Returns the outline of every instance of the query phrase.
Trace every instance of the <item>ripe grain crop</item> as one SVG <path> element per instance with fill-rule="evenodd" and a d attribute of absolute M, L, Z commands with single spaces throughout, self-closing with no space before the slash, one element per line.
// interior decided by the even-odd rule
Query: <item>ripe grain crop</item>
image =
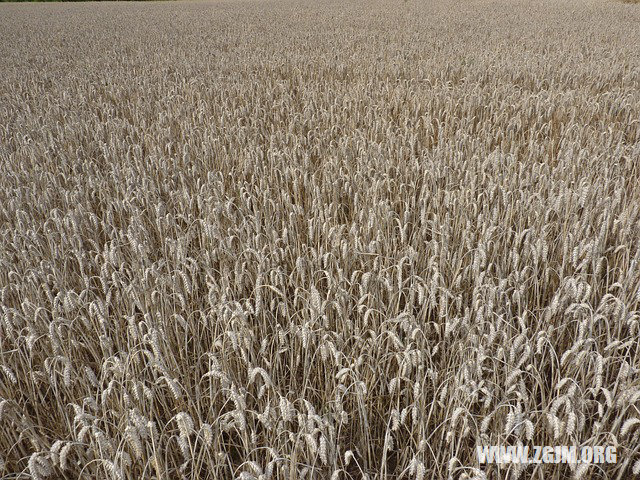
<path fill-rule="evenodd" d="M 640 9 L 610 0 L 328 1 L 302 3 L 229 0 L 212 2 L 49 4 L 0 4 L 0 476 L 4 478 L 311 479 L 630 478 L 640 465 Z M 605 465 L 478 465 L 476 445 L 616 445 L 619 462 Z"/>

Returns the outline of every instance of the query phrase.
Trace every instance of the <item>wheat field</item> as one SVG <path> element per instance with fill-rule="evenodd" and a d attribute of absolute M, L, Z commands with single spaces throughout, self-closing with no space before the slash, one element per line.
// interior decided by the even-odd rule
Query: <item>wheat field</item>
<path fill-rule="evenodd" d="M 306 2 L 231 0 L 210 2 L 45 4 L 0 4 L 0 477 L 4 479 L 414 479 L 631 479 L 640 469 L 640 8 L 611 0 L 335 1 Z M 477 445 L 615 445 L 616 464 L 479 465 Z"/>

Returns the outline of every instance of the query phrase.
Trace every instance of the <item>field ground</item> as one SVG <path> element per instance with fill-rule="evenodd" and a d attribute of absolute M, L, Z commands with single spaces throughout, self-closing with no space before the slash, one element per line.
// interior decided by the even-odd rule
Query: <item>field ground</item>
<path fill-rule="evenodd" d="M 410 479 L 603 478 L 624 480 L 640 469 L 640 8 L 615 1 L 375 1 L 302 3 L 243 1 L 0 5 L 0 476 L 7 478 Z M 494 445 L 616 445 L 617 464 L 479 466 L 475 446 Z"/>

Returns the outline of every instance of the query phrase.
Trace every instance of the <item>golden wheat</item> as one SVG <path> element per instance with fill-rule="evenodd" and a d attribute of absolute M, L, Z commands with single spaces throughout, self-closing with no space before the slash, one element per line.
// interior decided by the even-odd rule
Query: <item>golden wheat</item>
<path fill-rule="evenodd" d="M 424 2 L 319 2 L 215 0 L 207 2 L 0 5 L 0 475 L 4 478 L 377 479 L 628 478 L 640 468 L 640 9 L 613 0 Z M 617 464 L 479 466 L 475 446 L 480 445 L 617 445 Z"/>

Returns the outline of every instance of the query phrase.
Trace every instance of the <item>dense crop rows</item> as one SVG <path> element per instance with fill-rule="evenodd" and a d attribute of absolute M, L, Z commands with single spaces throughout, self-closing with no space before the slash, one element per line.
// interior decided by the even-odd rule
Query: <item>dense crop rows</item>
<path fill-rule="evenodd" d="M 239 1 L 204 3 L 0 5 L 0 475 L 9 478 L 413 479 L 514 478 L 629 478 L 640 469 L 640 15 L 636 6 L 603 1 L 414 1 L 403 2 L 268 3 Z M 475 445 L 535 445 L 616 445 L 619 462 L 603 465 L 478 466 Z"/>

